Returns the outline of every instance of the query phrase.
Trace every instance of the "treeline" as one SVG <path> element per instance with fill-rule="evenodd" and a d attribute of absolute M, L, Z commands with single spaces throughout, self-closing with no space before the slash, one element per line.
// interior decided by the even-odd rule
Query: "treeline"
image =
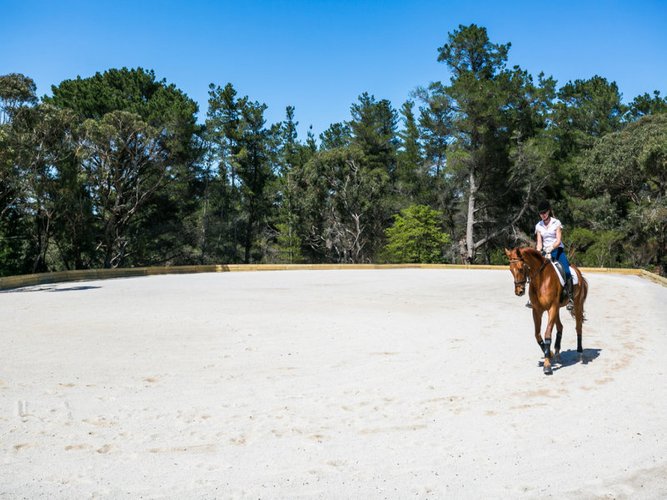
<path fill-rule="evenodd" d="M 647 267 L 664 274 L 667 269 L 667 100 L 657 92 L 641 95 L 625 106 L 616 84 L 600 76 L 570 82 L 559 88 L 555 80 L 542 74 L 535 78 L 519 67 L 507 67 L 509 44 L 492 44 L 484 27 L 460 25 L 438 50 L 438 60 L 449 68 L 452 79 L 415 90 L 413 99 L 398 108 L 365 92 L 351 105 L 349 121 L 333 124 L 318 137 L 298 138 L 295 108 L 288 107 L 282 123 L 266 124 L 266 105 L 238 93 L 232 84 L 210 86 L 206 123 L 197 123 L 198 106 L 178 88 L 143 69 L 111 69 L 88 78 L 69 79 L 52 88 L 52 96 L 39 98 L 30 76 L 11 73 L 0 78 L 0 275 L 101 267 L 256 262 L 440 262 L 503 263 L 502 248 L 532 242 L 538 200 L 548 198 L 566 227 L 564 235 L 572 261 L 585 265 Z"/>

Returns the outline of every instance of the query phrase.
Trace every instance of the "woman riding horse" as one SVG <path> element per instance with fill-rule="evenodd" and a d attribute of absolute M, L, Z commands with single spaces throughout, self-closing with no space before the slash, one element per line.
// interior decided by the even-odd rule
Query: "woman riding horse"
<path fill-rule="evenodd" d="M 552 260 L 560 262 L 565 273 L 565 287 L 568 297 L 567 309 L 571 312 L 574 307 L 573 296 L 573 287 L 572 276 L 562 240 L 562 225 L 560 221 L 553 216 L 551 206 L 548 201 L 544 200 L 538 204 L 538 210 L 541 220 L 536 224 L 535 229 L 537 241 L 536 249 Z"/>
<path fill-rule="evenodd" d="M 551 345 L 552 329 L 556 327 L 555 353 L 554 358 L 558 359 L 560 351 L 563 326 L 559 314 L 559 309 L 566 304 L 561 299 L 562 288 L 555 269 L 543 255 L 534 248 L 525 247 L 505 250 L 510 263 L 510 270 L 514 278 L 515 294 L 523 297 L 529 284 L 529 295 L 532 306 L 535 339 L 544 355 L 543 368 L 545 374 L 552 374 L 551 362 L 552 358 Z M 579 284 L 573 294 L 574 306 L 571 312 L 576 321 L 577 344 L 577 351 L 583 360 L 582 335 L 582 327 L 584 319 L 584 304 L 588 291 L 588 284 L 577 267 L 571 267 L 577 275 Z M 548 315 L 547 325 L 543 338 L 541 334 L 542 315 L 545 311 Z"/>

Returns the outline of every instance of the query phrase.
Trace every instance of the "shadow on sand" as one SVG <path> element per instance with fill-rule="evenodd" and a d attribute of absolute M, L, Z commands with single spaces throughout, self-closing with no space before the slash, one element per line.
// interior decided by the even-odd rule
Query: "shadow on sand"
<path fill-rule="evenodd" d="M 560 358 L 558 362 L 553 362 L 552 367 L 554 372 L 561 369 L 573 366 L 580 363 L 585 365 L 594 361 L 600 356 L 602 349 L 591 348 L 593 349 L 584 349 L 584 351 L 581 355 L 575 350 L 569 349 L 560 353 Z M 538 366 L 543 367 L 543 361 L 540 361 Z"/>
<path fill-rule="evenodd" d="M 1 290 L 0 293 L 15 293 L 38 292 L 57 292 L 80 291 L 88 290 L 93 289 L 98 289 L 102 286 L 96 286 L 84 285 L 64 287 L 58 287 L 55 285 L 41 285 L 37 286 L 26 287 L 6 290 Z"/>

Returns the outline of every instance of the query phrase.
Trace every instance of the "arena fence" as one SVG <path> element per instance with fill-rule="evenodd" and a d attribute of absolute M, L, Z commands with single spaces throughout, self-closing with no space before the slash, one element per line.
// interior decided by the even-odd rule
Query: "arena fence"
<path fill-rule="evenodd" d="M 480 265 L 420 264 L 222 264 L 218 265 L 202 265 L 124 268 L 65 271 L 4 277 L 0 278 L 0 290 L 8 290 L 25 287 L 76 281 L 84 281 L 169 274 L 181 274 L 227 272 L 275 271 L 288 270 L 344 270 L 355 269 L 359 270 L 386 269 L 465 269 L 488 270 L 508 270 L 508 266 Z M 587 268 L 581 268 L 583 273 L 605 273 L 633 275 L 648 279 L 663 286 L 667 286 L 667 278 L 643 270 L 623 268 Z"/>

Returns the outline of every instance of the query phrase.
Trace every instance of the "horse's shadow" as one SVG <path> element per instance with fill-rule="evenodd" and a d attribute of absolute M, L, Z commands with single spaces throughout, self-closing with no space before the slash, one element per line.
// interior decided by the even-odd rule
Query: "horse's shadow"
<path fill-rule="evenodd" d="M 554 372 L 560 369 L 570 367 L 580 363 L 585 365 L 594 361 L 600 356 L 602 349 L 593 348 L 591 349 L 584 349 L 584 353 L 580 353 L 575 350 L 569 349 L 560 353 L 558 361 L 553 363 L 552 368 Z M 543 366 L 543 361 L 540 361 L 538 365 Z"/>

